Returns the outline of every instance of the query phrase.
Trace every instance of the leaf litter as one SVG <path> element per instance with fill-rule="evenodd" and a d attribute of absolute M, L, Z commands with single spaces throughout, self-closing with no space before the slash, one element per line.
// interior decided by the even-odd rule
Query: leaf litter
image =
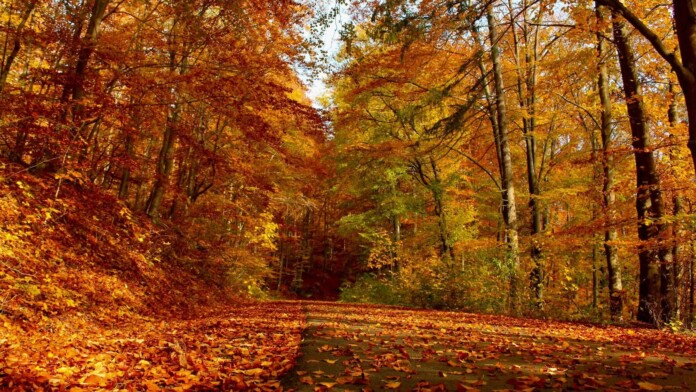
<path fill-rule="evenodd" d="M 0 390 L 34 391 L 49 390 L 78 392 L 82 391 L 237 390 L 275 391 L 280 389 L 280 377 L 291 369 L 297 356 L 304 319 L 297 302 L 269 302 L 225 307 L 209 310 L 209 314 L 191 319 L 169 320 L 134 316 L 129 320 L 112 326 L 103 326 L 93 320 L 76 317 L 45 325 L 35 330 L 20 330 L 17 325 L 5 322 L 0 328 Z"/>

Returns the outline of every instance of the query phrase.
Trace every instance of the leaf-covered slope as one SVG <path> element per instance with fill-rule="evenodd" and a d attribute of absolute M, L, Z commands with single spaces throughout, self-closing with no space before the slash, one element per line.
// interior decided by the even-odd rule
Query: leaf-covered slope
<path fill-rule="evenodd" d="M 124 313 L 180 312 L 183 317 L 193 306 L 211 304 L 225 299 L 225 294 L 213 280 L 203 280 L 205 262 L 184 264 L 178 261 L 174 245 L 183 241 L 174 232 L 155 227 L 145 218 L 134 214 L 117 199 L 94 186 L 81 183 L 79 176 L 63 181 L 59 199 L 54 198 L 58 184 L 53 178 L 29 175 L 18 167 L 2 162 L 0 167 L 0 287 L 2 294 L 0 301 L 3 316 L 16 321 L 37 322 L 43 317 L 52 317 L 79 312 L 94 312 L 117 318 Z"/>
<path fill-rule="evenodd" d="M 299 343 L 302 318 L 297 304 L 254 304 L 225 292 L 214 264 L 182 245 L 186 239 L 169 230 L 155 227 L 144 217 L 135 215 L 118 200 L 81 180 L 79 175 L 68 173 L 61 187 L 60 198 L 54 199 L 58 183 L 53 177 L 30 175 L 17 166 L 0 161 L 0 390 L 136 390 L 170 388 L 181 390 L 214 388 L 235 389 L 257 386 L 274 387 L 280 375 L 291 368 Z"/>

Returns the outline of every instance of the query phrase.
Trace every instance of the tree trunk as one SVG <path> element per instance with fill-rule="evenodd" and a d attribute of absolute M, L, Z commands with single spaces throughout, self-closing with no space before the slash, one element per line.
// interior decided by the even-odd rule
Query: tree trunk
<path fill-rule="evenodd" d="M 666 262 L 667 253 L 662 245 L 657 250 L 652 242 L 660 241 L 663 233 L 664 223 L 662 222 L 663 208 L 661 190 L 655 160 L 648 142 L 647 118 L 643 103 L 633 51 L 629 43 L 628 33 L 624 23 L 617 16 L 613 15 L 613 33 L 619 59 L 625 97 L 633 141 L 632 145 L 635 159 L 637 187 L 636 204 L 638 219 L 638 232 L 641 243 L 639 249 L 640 275 L 638 320 L 656 325 L 666 318 L 671 318 L 671 308 L 662 308 L 661 299 L 661 261 Z"/>
<path fill-rule="evenodd" d="M 684 293 L 682 290 L 682 282 L 684 270 L 684 264 L 682 260 L 683 247 L 680 243 L 680 239 L 684 237 L 683 222 L 680 222 L 681 216 L 683 212 L 683 200 L 678 190 L 674 188 L 672 197 L 673 213 L 674 220 L 671 226 L 672 232 L 671 239 L 672 247 L 671 251 L 673 267 L 671 283 L 663 282 L 662 284 L 670 284 L 674 289 L 672 293 L 674 298 L 670 298 L 674 306 L 674 319 L 679 320 L 682 315 L 681 310 L 683 302 Z M 668 87 L 668 91 L 672 96 L 672 100 L 668 108 L 668 119 L 671 130 L 678 124 L 674 86 L 670 81 Z M 670 148 L 669 159 L 674 166 L 679 159 L 676 154 L 676 150 L 674 146 Z M 672 166 L 672 174 L 676 178 L 677 172 L 677 168 Z M 670 140 L 674 139 L 675 135 L 670 134 Z M 663 292 L 663 295 L 669 295 L 669 292 Z"/>
<path fill-rule="evenodd" d="M 695 315 L 695 308 L 696 304 L 695 299 L 695 287 L 696 273 L 695 268 L 696 262 L 696 247 L 694 242 L 692 240 L 692 250 L 690 260 L 689 271 L 690 275 L 689 277 L 690 283 L 689 288 L 688 315 L 688 322 L 687 326 L 692 329 Z"/>
<path fill-rule="evenodd" d="M 300 248 L 299 263 L 295 264 L 294 278 L 290 286 L 298 293 L 302 291 L 303 287 L 304 279 L 303 275 L 305 270 L 310 266 L 312 252 L 311 235 L 311 229 L 313 210 L 307 206 L 303 220 L 303 230 Z"/>
<path fill-rule="evenodd" d="M 284 260 L 285 256 L 284 251 L 284 243 L 281 239 L 278 252 L 279 256 L 279 265 L 278 278 L 276 290 L 279 293 L 282 286 L 282 281 L 284 270 Z"/>
<path fill-rule="evenodd" d="M 28 131 L 25 129 L 29 127 L 29 121 L 25 119 L 20 127 L 18 127 L 14 145 L 10 151 L 8 158 L 13 162 L 21 164 L 24 164 L 23 157 L 29 135 Z"/>
<path fill-rule="evenodd" d="M 594 239 L 592 247 L 592 308 L 597 310 L 599 292 L 598 275 L 598 247 L 596 243 L 596 239 Z M 597 237 L 593 236 L 593 239 Z"/>
<path fill-rule="evenodd" d="M 493 4 L 489 4 L 487 8 L 487 19 L 489 30 L 489 36 L 491 44 L 491 58 L 493 69 L 496 102 L 495 109 L 498 128 L 494 130 L 496 143 L 500 152 L 501 164 L 501 182 L 503 206 L 503 216 L 505 227 L 506 257 L 509 270 L 510 295 L 510 308 L 513 313 L 519 312 L 520 302 L 518 271 L 519 267 L 519 247 L 517 225 L 517 215 L 512 170 L 512 160 L 508 137 L 508 121 L 504 93 L 503 71 L 499 56 L 499 49 L 498 45 L 499 37 L 495 20 L 493 14 Z"/>
<path fill-rule="evenodd" d="M 166 122 L 162 145 L 158 157 L 156 168 L 156 175 L 155 182 L 152 189 L 147 206 L 147 215 L 155 222 L 159 222 L 159 210 L 163 200 L 165 192 L 168 187 L 169 180 L 173 167 L 174 155 L 179 118 L 180 104 L 176 102 L 169 117 Z"/>
<path fill-rule="evenodd" d="M 534 294 L 535 306 L 539 309 L 543 309 L 544 302 L 543 297 L 544 273 L 542 244 L 540 237 L 542 230 L 542 213 L 539 203 L 540 190 L 537 172 L 537 146 L 535 133 L 536 127 L 535 105 L 536 101 L 536 66 L 538 58 L 536 44 L 536 35 L 533 39 L 529 30 L 531 25 L 527 19 L 527 12 L 529 5 L 524 1 L 520 13 L 523 20 L 520 24 L 522 44 L 519 40 L 516 27 L 517 23 L 514 16 L 514 12 L 511 13 L 511 25 L 517 72 L 517 91 L 519 106 L 523 114 L 522 119 L 522 130 L 525 142 L 526 161 L 529 198 L 528 204 L 531 216 L 530 225 L 531 233 L 531 244 L 530 255 L 533 262 L 533 269 L 530 275 L 530 285 Z M 541 20 L 542 10 L 540 10 L 535 23 L 537 30 Z M 513 4 L 509 2 L 510 11 L 513 11 Z"/>
<path fill-rule="evenodd" d="M 439 228 L 441 245 L 441 255 L 444 256 L 449 257 L 450 261 L 455 261 L 455 256 L 454 249 L 451 243 L 444 202 L 443 197 L 443 185 L 439 175 L 439 171 L 435 162 L 434 158 L 430 155 L 430 163 L 433 173 L 433 180 L 430 185 L 430 189 L 433 196 L 435 208 L 435 213 L 438 218 L 438 224 Z"/>
<path fill-rule="evenodd" d="M 129 189 L 131 172 L 130 165 L 131 164 L 130 160 L 133 159 L 133 137 L 130 135 L 126 135 L 125 146 L 125 152 L 126 156 L 129 161 L 127 164 L 122 167 L 122 174 L 120 182 L 119 193 L 118 195 L 119 199 L 126 200 L 128 195 Z"/>
<path fill-rule="evenodd" d="M 503 162 L 502 155 L 498 136 L 499 130 L 497 115 L 497 112 L 494 107 L 494 99 L 490 90 L 489 82 L 485 81 L 483 87 L 484 95 L 489 109 L 487 112 L 487 116 L 490 122 L 495 142 L 496 155 L 498 166 L 498 171 L 502 180 L 502 174 L 505 170 L 502 168 Z M 505 233 L 504 210 L 501 192 L 501 203 L 498 209 L 500 214 L 500 216 L 496 223 L 496 241 L 500 242 L 506 239 Z M 483 57 L 478 57 L 477 64 L 482 76 L 487 75 L 488 73 L 483 62 Z M 474 24 L 472 28 L 478 37 L 478 30 Z M 482 42 L 478 43 L 483 46 Z"/>
<path fill-rule="evenodd" d="M 0 64 L 0 93 L 1 95 L 5 87 L 8 76 L 15 59 L 21 47 L 21 34 L 36 5 L 37 0 L 31 0 L 26 3 L 25 9 L 19 24 L 15 30 L 12 50 L 5 60 L 3 64 Z"/>
<path fill-rule="evenodd" d="M 394 236 L 394 252 L 393 256 L 396 260 L 397 271 L 401 271 L 402 267 L 401 262 L 401 252 L 400 248 L 401 244 L 401 221 L 399 215 L 395 214 L 393 217 Z"/>
<path fill-rule="evenodd" d="M 455 259 L 454 250 L 450 243 L 449 236 L 446 213 L 444 209 L 443 193 L 443 189 L 437 166 L 433 156 L 428 156 L 429 162 L 433 176 L 431 177 L 427 174 L 420 159 L 416 158 L 413 163 L 413 167 L 418 175 L 418 180 L 430 191 L 433 198 L 434 211 L 438 224 L 438 230 L 440 246 L 439 253 L 440 257 L 449 257 L 451 261 Z"/>
<path fill-rule="evenodd" d="M 101 23 L 110 0 L 95 0 L 92 9 L 90 18 L 86 32 L 81 42 L 75 67 L 70 78 L 65 83 L 63 96 L 66 97 L 70 96 L 71 100 L 70 109 L 72 113 L 73 132 L 79 130 L 81 126 L 79 123 L 82 114 L 83 106 L 80 102 L 84 96 L 84 83 L 88 66 L 89 60 L 96 47 L 99 30 Z"/>
<path fill-rule="evenodd" d="M 175 90 L 174 95 L 174 103 L 171 109 L 166 122 L 163 136 L 162 145 L 158 157 L 156 168 L 156 178 L 147 203 L 147 214 L 154 222 L 158 222 L 160 217 L 159 211 L 169 184 L 170 178 L 174 164 L 174 155 L 178 130 L 182 107 L 181 98 L 181 92 Z M 183 53 L 180 64 L 176 63 L 176 53 L 172 50 L 170 53 L 170 71 L 173 75 L 178 71 L 179 75 L 184 75 L 188 70 L 188 61 L 187 54 Z"/>
<path fill-rule="evenodd" d="M 601 127 L 600 131 L 602 143 L 602 158 L 603 186 L 602 190 L 606 228 L 604 235 L 604 247 L 609 285 L 609 307 L 611 320 L 621 321 L 623 317 L 623 293 L 621 267 L 618 258 L 618 250 L 614 243 L 617 238 L 617 232 L 615 228 L 616 214 L 615 208 L 614 175 L 614 159 L 611 151 L 612 135 L 612 118 L 608 70 L 605 57 L 609 55 L 608 43 L 603 34 L 597 33 L 598 43 L 597 49 L 599 58 L 598 81 L 598 89 L 601 106 Z M 604 10 L 596 4 L 596 14 L 601 24 L 605 19 Z"/>

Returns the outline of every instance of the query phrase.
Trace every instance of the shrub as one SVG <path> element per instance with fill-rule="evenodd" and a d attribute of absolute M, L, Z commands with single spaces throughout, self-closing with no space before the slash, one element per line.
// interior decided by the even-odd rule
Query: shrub
<path fill-rule="evenodd" d="M 385 277 L 379 277 L 374 274 L 364 274 L 353 283 L 344 284 L 341 289 L 340 300 L 346 302 L 369 303 L 380 303 L 390 305 L 404 305 L 401 296 L 400 290 L 395 285 L 393 280 Z"/>
<path fill-rule="evenodd" d="M 352 284 L 343 285 L 340 297 L 342 301 L 410 306 L 434 309 L 460 309 L 475 310 L 488 313 L 502 313 L 505 309 L 507 296 L 500 293 L 507 293 L 505 282 L 500 279 L 494 263 L 464 263 L 457 265 L 443 261 L 436 257 L 431 257 L 418 263 L 412 263 L 397 272 L 382 274 L 368 273 L 361 276 Z"/>

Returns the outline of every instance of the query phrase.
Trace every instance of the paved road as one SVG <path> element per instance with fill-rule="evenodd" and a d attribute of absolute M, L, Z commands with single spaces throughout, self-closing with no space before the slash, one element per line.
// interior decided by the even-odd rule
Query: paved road
<path fill-rule="evenodd" d="M 643 329 L 607 328 L 575 324 L 450 312 L 423 311 L 364 305 L 310 302 L 302 304 L 307 317 L 307 326 L 304 332 L 301 356 L 295 369 L 283 382 L 286 388 L 299 391 L 334 390 L 451 390 L 455 391 L 526 390 L 696 390 L 696 339 Z"/>

